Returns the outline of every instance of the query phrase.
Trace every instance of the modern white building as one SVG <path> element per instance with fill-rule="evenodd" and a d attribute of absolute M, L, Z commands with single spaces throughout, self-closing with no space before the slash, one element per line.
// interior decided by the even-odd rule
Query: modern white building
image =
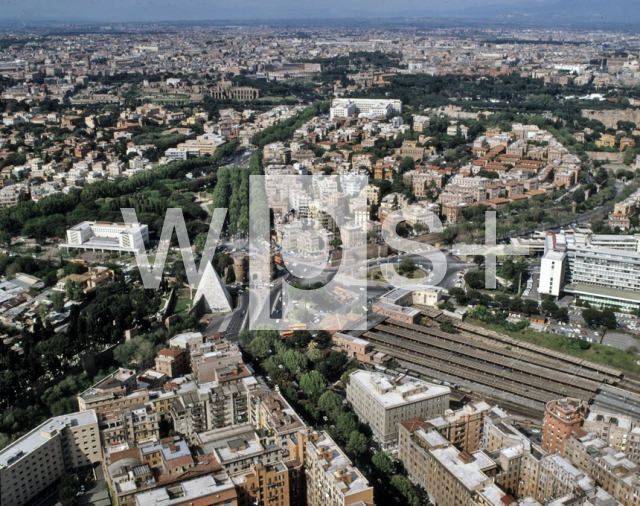
<path fill-rule="evenodd" d="M 67 243 L 60 244 L 60 248 L 73 248 L 98 251 L 141 252 L 145 251 L 145 245 L 149 240 L 148 226 L 137 223 L 117 223 L 85 221 L 67 230 Z"/>
<path fill-rule="evenodd" d="M 186 160 L 191 157 L 198 157 L 200 153 L 200 149 L 196 147 L 192 148 L 186 147 L 180 148 L 170 148 L 165 151 L 165 157 L 170 161 Z"/>
<path fill-rule="evenodd" d="M 541 265 L 538 290 L 538 293 L 558 297 L 563 287 L 565 275 L 565 268 L 566 252 L 556 244 L 556 235 L 548 235 L 545 239 L 545 253 L 541 260 Z"/>
<path fill-rule="evenodd" d="M 334 99 L 330 111 L 330 119 L 342 117 L 349 117 L 355 114 L 359 114 L 375 116 L 385 116 L 388 114 L 400 114 L 402 111 L 402 102 L 398 99 Z"/>
<path fill-rule="evenodd" d="M 449 387 L 432 384 L 422 380 L 405 375 L 393 376 L 381 373 L 359 370 L 352 372 L 347 389 L 347 398 L 361 421 L 369 425 L 375 438 L 385 450 L 397 446 L 399 433 L 398 424 L 411 418 L 420 417 L 427 419 L 435 418 L 442 415 L 449 407 L 450 391 Z"/>
<path fill-rule="evenodd" d="M 601 235 L 573 233 L 571 234 L 549 234 L 545 240 L 545 252 L 542 259 L 538 292 L 542 294 L 557 296 L 562 292 L 573 294 L 579 300 L 601 307 L 616 307 L 629 311 L 640 308 L 640 255 L 638 251 L 640 236 Z"/>
<path fill-rule="evenodd" d="M 53 486 L 62 475 L 74 469 L 102 461 L 103 455 L 100 441 L 97 416 L 94 410 L 53 417 L 0 451 L 0 503 L 4 506 L 18 506 L 37 503 L 36 497 Z"/>

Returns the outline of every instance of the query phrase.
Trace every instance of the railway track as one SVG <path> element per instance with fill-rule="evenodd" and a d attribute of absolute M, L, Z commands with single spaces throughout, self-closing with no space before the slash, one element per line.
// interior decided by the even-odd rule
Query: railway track
<path fill-rule="evenodd" d="M 511 407 L 511 411 L 527 416 L 541 413 L 531 405 L 543 407 L 547 402 L 562 397 L 574 397 L 590 401 L 608 384 L 630 392 L 640 394 L 640 377 L 623 376 L 621 372 L 608 367 L 595 364 L 460 322 L 455 323 L 459 333 L 451 334 L 443 332 L 436 326 L 424 326 L 388 319 L 378 320 L 372 327 L 357 335 L 371 343 L 376 350 L 391 356 L 404 363 L 409 368 L 413 365 L 417 371 L 429 370 L 459 381 L 478 385 L 479 396 L 488 399 L 499 399 L 499 404 Z M 440 318 L 440 311 L 429 308 L 422 313 L 434 319 Z M 522 405 L 517 402 L 518 397 L 523 399 Z M 504 398 L 517 399 L 510 402 Z"/>

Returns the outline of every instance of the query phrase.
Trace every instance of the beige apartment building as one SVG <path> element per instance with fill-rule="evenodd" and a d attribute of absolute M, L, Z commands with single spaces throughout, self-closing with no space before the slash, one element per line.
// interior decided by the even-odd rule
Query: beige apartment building
<path fill-rule="evenodd" d="M 360 421 L 369 425 L 375 438 L 384 449 L 394 448 L 398 443 L 398 424 L 406 420 L 417 417 L 434 418 L 445 413 L 449 406 L 450 388 L 443 386 L 435 385 L 419 379 L 404 375 L 395 376 L 360 370 L 352 372 L 347 389 L 347 399 L 351 404 Z"/>
<path fill-rule="evenodd" d="M 306 506 L 341 506 L 356 505 L 360 506 L 374 505 L 373 490 L 364 476 L 352 463 L 335 442 L 324 432 L 316 432 L 309 428 L 299 431 L 294 439 L 289 443 L 290 453 L 290 458 L 304 463 L 306 476 Z"/>
<path fill-rule="evenodd" d="M 121 445 L 126 442 L 129 446 L 133 446 L 143 443 L 154 442 L 159 439 L 159 419 L 152 403 L 148 403 L 142 407 L 134 409 L 125 408 L 121 410 L 116 410 L 102 413 L 98 416 L 99 420 L 99 427 L 101 443 L 104 448 Z"/>
<path fill-rule="evenodd" d="M 619 452 L 627 452 L 628 441 L 631 435 L 632 427 L 632 423 L 631 418 L 623 415 L 601 412 L 595 409 L 590 409 L 588 414 L 584 420 L 581 428 L 586 432 L 595 434 Z"/>
<path fill-rule="evenodd" d="M 134 506 L 199 506 L 203 505 L 210 506 L 239 506 L 237 490 L 227 475 L 222 474 L 214 476 L 208 475 L 175 484 L 169 485 L 135 495 Z"/>
<path fill-rule="evenodd" d="M 181 349 L 176 349 L 164 348 L 158 352 L 155 361 L 155 368 L 156 370 L 165 374 L 170 378 L 179 377 L 187 373 L 189 365 L 188 360 L 188 355 L 186 351 Z"/>
<path fill-rule="evenodd" d="M 217 379 L 216 370 L 229 366 L 243 363 L 242 355 L 238 347 L 224 339 L 212 342 L 207 342 L 191 347 L 191 369 L 196 380 L 201 384 L 213 381 Z"/>
<path fill-rule="evenodd" d="M 52 418 L 0 451 L 0 503 L 4 506 L 20 506 L 34 503 L 40 494 L 46 494 L 63 474 L 77 468 L 102 461 L 103 455 L 99 439 L 98 420 L 95 411 L 86 411 Z"/>
<path fill-rule="evenodd" d="M 469 403 L 459 410 L 455 411 L 451 410 L 446 410 L 442 416 L 427 421 L 443 436 L 463 451 L 472 452 L 479 450 L 482 445 L 484 419 L 491 407 L 488 403 L 481 401 L 474 403 Z"/>
<path fill-rule="evenodd" d="M 80 411 L 95 410 L 97 414 L 108 411 L 126 408 L 139 407 L 149 401 L 149 394 L 146 389 L 140 390 L 136 390 L 137 386 L 135 371 L 122 368 L 119 369 L 96 384 L 78 396 L 79 407 Z"/>
<path fill-rule="evenodd" d="M 616 450 L 601 439 L 594 432 L 580 437 L 575 435 L 569 438 L 565 445 L 565 454 L 568 460 L 583 472 L 593 477 L 597 485 L 601 487 L 616 500 L 625 506 L 640 506 L 640 469 L 637 463 L 632 461 L 623 453 Z"/>
<path fill-rule="evenodd" d="M 478 503 L 487 504 L 477 496 L 490 494 L 497 495 L 499 500 L 508 495 L 500 489 L 489 491 L 487 487 L 495 487 L 492 479 L 497 474 L 498 466 L 489 455 L 482 451 L 471 453 L 459 450 L 421 418 L 415 418 L 399 424 L 399 450 L 398 457 L 403 463 L 410 479 L 427 491 L 432 501 L 439 505 L 456 506 L 465 506 Z M 508 504 L 514 501 L 504 502 Z"/>

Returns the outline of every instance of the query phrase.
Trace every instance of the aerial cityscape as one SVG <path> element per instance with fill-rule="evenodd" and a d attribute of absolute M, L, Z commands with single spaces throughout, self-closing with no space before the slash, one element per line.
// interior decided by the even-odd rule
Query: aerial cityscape
<path fill-rule="evenodd" d="M 91 2 L 27 0 L 5 6 L 0 28 L 0 505 L 12 506 L 640 506 L 640 0 L 557 2 L 550 0 L 347 2 L 294 0 L 168 3 L 161 0 Z"/>

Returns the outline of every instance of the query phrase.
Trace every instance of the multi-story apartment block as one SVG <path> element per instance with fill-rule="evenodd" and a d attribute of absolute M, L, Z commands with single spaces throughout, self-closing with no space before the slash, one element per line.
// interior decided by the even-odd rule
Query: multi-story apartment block
<path fill-rule="evenodd" d="M 176 349 L 164 348 L 158 352 L 155 361 L 155 368 L 156 370 L 165 374 L 170 378 L 179 377 L 187 373 L 189 369 L 188 360 L 188 355 L 186 351 L 181 349 Z"/>
<path fill-rule="evenodd" d="M 196 444 L 207 454 L 212 454 L 225 472 L 233 475 L 250 469 L 252 464 L 259 464 L 267 466 L 288 459 L 288 449 L 269 442 L 270 440 L 258 434 L 253 424 L 247 423 L 246 424 L 198 433 Z"/>
<path fill-rule="evenodd" d="M 20 185 L 8 185 L 0 189 L 0 209 L 2 209 L 14 206 L 27 199 L 29 194 L 24 186 Z"/>
<path fill-rule="evenodd" d="M 112 492 L 112 499 L 117 506 L 136 506 L 136 496 L 164 487 L 174 487 L 184 481 L 208 475 L 217 476 L 221 469 L 220 465 L 212 454 L 202 454 L 194 457 L 191 452 L 185 440 L 179 437 L 170 437 L 153 444 L 109 453 L 103 464 L 105 477 Z"/>
<path fill-rule="evenodd" d="M 0 502 L 4 506 L 18 506 L 37 503 L 37 498 L 51 489 L 62 475 L 75 469 L 102 461 L 103 455 L 99 437 L 98 420 L 95 411 L 86 411 L 52 418 L 0 451 Z"/>
<path fill-rule="evenodd" d="M 443 416 L 430 419 L 428 421 L 437 431 L 462 451 L 473 452 L 479 450 L 482 445 L 483 430 L 485 417 L 492 407 L 484 401 L 474 403 L 470 403 L 458 410 L 446 410 Z"/>
<path fill-rule="evenodd" d="M 637 463 L 631 460 L 623 453 L 608 445 L 594 433 L 579 436 L 575 435 L 568 439 L 565 446 L 565 454 L 568 460 L 579 469 L 593 478 L 597 485 L 601 487 L 617 501 L 624 506 L 637 506 L 640 502 L 640 469 Z"/>
<path fill-rule="evenodd" d="M 102 445 L 105 448 L 126 444 L 133 446 L 144 443 L 157 441 L 159 438 L 159 418 L 156 413 L 153 403 L 150 402 L 140 408 L 131 409 L 126 408 L 99 413 L 99 423 L 100 437 Z"/>
<path fill-rule="evenodd" d="M 557 453 L 564 456 L 565 443 L 571 436 L 573 432 L 578 432 L 587 413 L 587 405 L 579 399 L 571 398 L 565 398 L 552 401 L 546 404 L 542 435 L 542 448 L 549 453 Z"/>
<path fill-rule="evenodd" d="M 120 368 L 78 396 L 78 400 L 80 411 L 94 410 L 99 414 L 109 411 L 126 408 L 136 408 L 142 406 L 149 401 L 149 393 L 147 389 L 136 390 L 137 384 L 135 372 L 131 370 Z"/>
<path fill-rule="evenodd" d="M 214 477 L 210 475 L 184 481 L 174 485 L 169 485 L 135 495 L 134 506 L 192 506 L 197 505 L 218 506 L 241 506 L 235 485 L 225 474 L 218 474 Z"/>
<path fill-rule="evenodd" d="M 626 452 L 627 457 L 636 463 L 640 463 L 640 427 L 634 427 L 628 434 Z"/>
<path fill-rule="evenodd" d="M 488 491 L 486 487 L 494 487 L 493 480 L 498 470 L 498 466 L 488 454 L 482 451 L 472 453 L 459 450 L 421 418 L 418 417 L 399 423 L 399 439 L 398 458 L 404 465 L 410 480 L 427 490 L 430 500 L 438 504 L 453 506 L 483 503 L 478 496 L 495 493 L 499 500 L 509 495 L 500 490 Z"/>
<path fill-rule="evenodd" d="M 240 364 L 243 362 L 242 355 L 237 345 L 231 343 L 225 339 L 215 341 L 202 343 L 196 346 L 192 346 L 190 351 L 191 363 L 191 367 L 194 377 L 201 384 L 217 380 L 216 370 L 232 365 Z"/>
<path fill-rule="evenodd" d="M 324 432 L 318 432 L 307 429 L 298 431 L 296 436 L 289 444 L 291 458 L 304 463 L 306 476 L 306 506 L 326 506 L 369 505 L 373 504 L 373 489 L 364 476 L 352 463 L 335 442 Z"/>
<path fill-rule="evenodd" d="M 306 479 L 301 461 L 289 461 L 266 465 L 258 464 L 251 464 L 250 469 L 234 475 L 232 479 L 236 487 L 238 495 L 238 506 L 272 505 L 285 506 L 297 506 L 305 503 L 306 499 L 304 483 Z"/>
<path fill-rule="evenodd" d="M 587 432 L 596 434 L 614 448 L 618 451 L 626 453 L 628 440 L 632 429 L 632 422 L 630 417 L 619 414 L 614 414 L 602 412 L 592 408 L 584 420 L 582 425 L 582 429 Z"/>
<path fill-rule="evenodd" d="M 261 392 L 251 395 L 250 406 L 250 417 L 251 421 L 256 428 L 267 431 L 270 435 L 267 440 L 269 444 L 274 444 L 284 448 L 288 445 L 287 441 L 291 439 L 299 430 L 306 426 L 280 393 L 274 392 Z"/>
<path fill-rule="evenodd" d="M 414 204 L 402 210 L 405 221 L 414 228 L 416 224 L 422 226 L 425 233 L 430 232 L 428 231 L 434 232 L 440 229 L 441 224 L 438 216 L 439 206 L 432 204 L 428 206 L 424 206 L 419 204 Z"/>
<path fill-rule="evenodd" d="M 449 406 L 450 388 L 437 385 L 415 378 L 403 375 L 395 377 L 384 374 L 358 370 L 351 373 L 347 391 L 347 398 L 361 421 L 369 425 L 375 438 L 384 449 L 396 447 L 398 440 L 398 424 L 405 420 L 419 416 L 425 418 L 434 418 L 445 413 Z"/>

